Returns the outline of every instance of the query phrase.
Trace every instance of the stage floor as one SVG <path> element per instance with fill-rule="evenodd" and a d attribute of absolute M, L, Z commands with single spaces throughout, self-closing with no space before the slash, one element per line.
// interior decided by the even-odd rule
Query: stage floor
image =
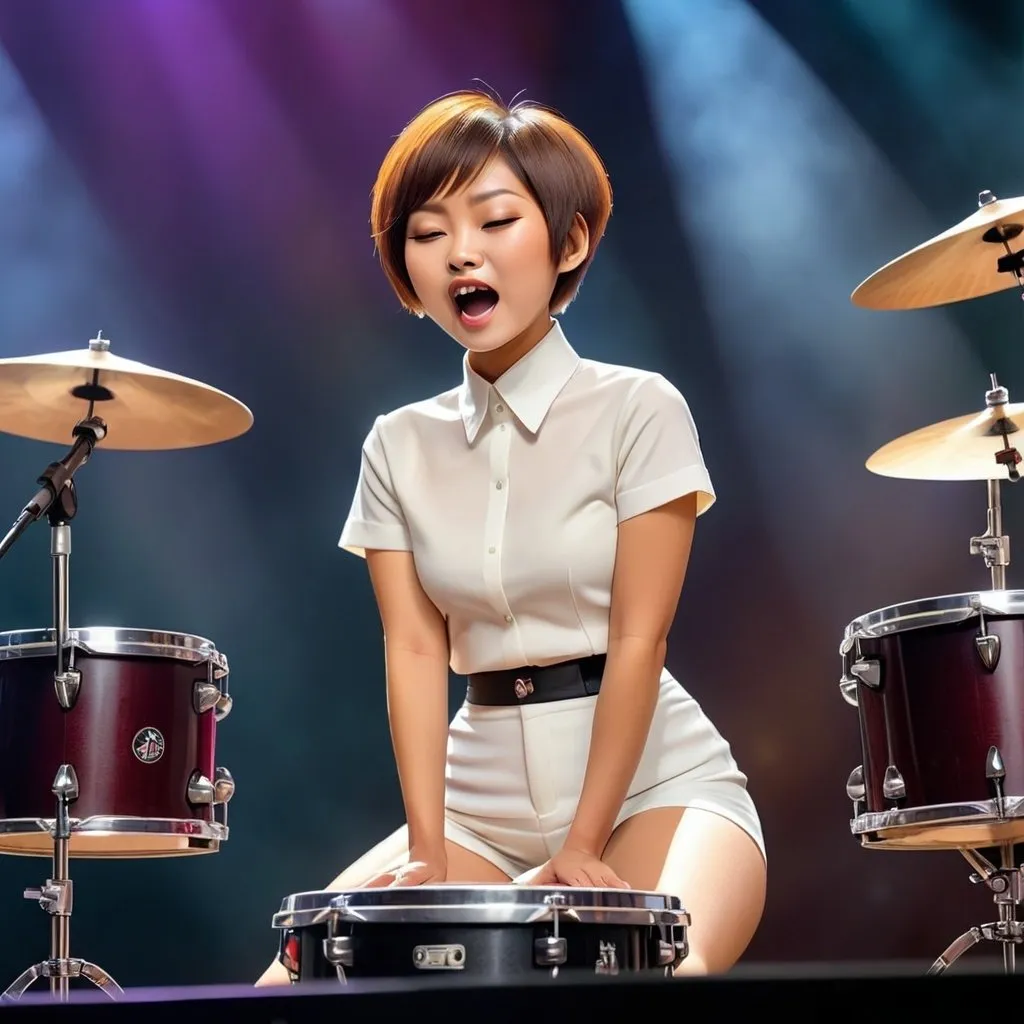
<path fill-rule="evenodd" d="M 18 1001 L 0 1001 L 0 1022 L 59 1020 L 70 1022 L 184 1022 L 198 1024 L 250 1021 L 262 1024 L 299 1024 L 342 1019 L 346 1022 L 411 1020 L 438 1014 L 483 1017 L 483 1024 L 561 1021 L 571 1014 L 591 1020 L 627 1019 L 630 1013 L 713 1014 L 713 1020 L 731 1019 L 734 1014 L 756 1012 L 759 1017 L 781 1011 L 804 1020 L 861 1020 L 873 1008 L 887 1012 L 903 1007 L 948 1017 L 958 1012 L 976 1011 L 1001 995 L 1016 994 L 1017 976 L 1006 976 L 998 959 L 975 957 L 968 972 L 962 967 L 941 977 L 925 977 L 928 962 L 754 965 L 736 969 L 725 977 L 673 980 L 621 974 L 615 977 L 541 978 L 514 985 L 484 984 L 463 978 L 391 980 L 352 979 L 346 985 L 321 981 L 287 988 L 259 989 L 244 985 L 128 989 L 116 1002 L 94 990 L 74 991 L 65 1006 L 57 1007 L 40 981 Z"/>

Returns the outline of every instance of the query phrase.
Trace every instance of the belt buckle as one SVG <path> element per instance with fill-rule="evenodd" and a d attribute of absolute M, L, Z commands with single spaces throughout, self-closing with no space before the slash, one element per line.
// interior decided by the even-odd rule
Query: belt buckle
<path fill-rule="evenodd" d="M 522 700 L 533 692 L 534 688 L 531 679 L 527 678 L 516 678 L 514 685 L 514 692 L 518 699 Z"/>

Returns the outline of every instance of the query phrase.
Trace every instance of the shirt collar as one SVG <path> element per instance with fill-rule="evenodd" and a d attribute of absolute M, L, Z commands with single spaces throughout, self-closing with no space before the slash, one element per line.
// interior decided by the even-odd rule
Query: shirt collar
<path fill-rule="evenodd" d="M 492 386 L 512 412 L 530 432 L 536 434 L 556 397 L 574 373 L 579 363 L 579 357 L 565 337 L 557 320 L 553 320 L 550 330 L 539 343 L 504 373 Z M 491 385 L 471 368 L 467 352 L 463 360 L 464 379 L 459 396 L 460 410 L 469 443 L 473 443 L 486 415 Z"/>

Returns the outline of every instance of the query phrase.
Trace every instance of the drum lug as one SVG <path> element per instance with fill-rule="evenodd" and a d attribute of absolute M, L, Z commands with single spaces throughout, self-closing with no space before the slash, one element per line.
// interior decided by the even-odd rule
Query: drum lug
<path fill-rule="evenodd" d="M 348 936 L 331 936 L 323 941 L 323 951 L 326 960 L 334 966 L 339 982 L 347 985 L 347 979 L 344 968 L 352 968 L 354 960 L 352 938 Z"/>
<path fill-rule="evenodd" d="M 976 649 L 984 667 L 990 672 L 994 671 L 999 661 L 1001 650 L 1001 643 L 998 635 L 989 633 L 986 626 L 984 610 L 978 603 L 977 608 L 979 615 L 979 634 L 975 639 Z"/>
<path fill-rule="evenodd" d="M 73 708 L 76 702 L 81 682 L 81 672 L 73 668 L 69 668 L 54 677 L 55 688 L 59 704 L 65 711 Z"/>
<path fill-rule="evenodd" d="M 849 775 L 846 785 L 846 792 L 848 797 L 853 803 L 853 817 L 856 818 L 860 816 L 862 805 L 866 797 L 865 779 L 863 765 L 858 765 Z"/>
<path fill-rule="evenodd" d="M 220 693 L 215 705 L 216 709 L 215 715 L 218 723 L 229 715 L 233 706 L 233 700 L 229 693 Z"/>
<path fill-rule="evenodd" d="M 557 968 L 567 962 L 567 943 L 565 938 L 559 935 L 561 913 L 567 913 L 567 899 L 563 893 L 552 893 L 544 896 L 544 903 L 551 909 L 552 935 L 536 939 L 534 943 L 534 951 L 535 963 L 539 966 L 552 968 L 552 974 L 557 973 Z"/>
<path fill-rule="evenodd" d="M 877 690 L 881 688 L 881 663 L 878 659 L 866 658 L 860 658 L 850 666 L 851 674 L 871 689 Z"/>
<path fill-rule="evenodd" d="M 193 689 L 193 706 L 196 714 L 202 714 L 216 707 L 222 695 L 220 689 L 213 683 L 207 680 L 200 680 L 195 682 Z"/>
<path fill-rule="evenodd" d="M 906 787 L 905 782 L 901 774 L 895 765 L 889 765 L 886 770 L 883 781 L 883 795 L 887 800 L 896 801 L 906 798 Z"/>
<path fill-rule="evenodd" d="M 207 777 L 197 770 L 193 772 L 189 780 L 187 790 L 187 798 L 189 803 L 195 805 L 211 804 L 215 802 L 215 786 Z"/>
<path fill-rule="evenodd" d="M 1001 650 L 1001 644 L 999 635 L 984 633 L 975 638 L 975 645 L 981 661 L 985 668 L 990 672 L 994 671 L 999 661 Z"/>
<path fill-rule="evenodd" d="M 218 766 L 215 770 L 213 785 L 214 787 L 214 803 L 221 804 L 227 804 L 231 799 L 235 790 L 235 784 L 232 776 L 229 770 L 223 767 Z"/>
<path fill-rule="evenodd" d="M 354 962 L 352 937 L 348 936 L 333 936 L 324 940 L 323 946 L 325 958 L 333 965 L 351 968 Z"/>
<path fill-rule="evenodd" d="M 548 936 L 534 940 L 535 962 L 539 967 L 554 967 L 563 965 L 567 959 L 567 945 L 564 937 Z"/>
<path fill-rule="evenodd" d="M 1006 772 L 1000 749 L 993 744 L 988 751 L 986 759 L 986 777 L 993 786 L 998 817 L 1003 820 L 1005 813 L 1003 786 Z"/>
<path fill-rule="evenodd" d="M 688 943 L 685 938 L 669 941 L 662 939 L 658 941 L 657 962 L 659 966 L 674 968 L 678 967 L 685 959 L 688 954 Z"/>
<path fill-rule="evenodd" d="M 850 674 L 848 654 L 854 643 L 853 638 L 846 638 L 840 648 L 842 667 L 842 672 L 839 684 L 841 695 L 846 702 L 856 708 L 859 704 L 857 693 L 857 679 Z"/>
<path fill-rule="evenodd" d="M 226 680 L 229 675 L 226 659 L 223 660 L 223 667 L 217 665 L 212 658 L 208 663 L 208 670 L 207 685 L 217 691 L 209 706 L 215 707 L 215 718 L 218 723 L 229 715 L 233 702 L 227 691 L 227 683 L 220 687 L 220 680 Z"/>

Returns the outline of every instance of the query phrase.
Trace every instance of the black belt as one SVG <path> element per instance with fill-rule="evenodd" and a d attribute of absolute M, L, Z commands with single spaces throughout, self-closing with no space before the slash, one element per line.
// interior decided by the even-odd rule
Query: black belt
<path fill-rule="evenodd" d="M 492 706 L 508 706 L 551 702 L 593 695 L 599 692 L 607 655 L 601 654 L 541 667 L 532 667 L 476 673 L 468 675 L 467 702 L 475 705 Z"/>

